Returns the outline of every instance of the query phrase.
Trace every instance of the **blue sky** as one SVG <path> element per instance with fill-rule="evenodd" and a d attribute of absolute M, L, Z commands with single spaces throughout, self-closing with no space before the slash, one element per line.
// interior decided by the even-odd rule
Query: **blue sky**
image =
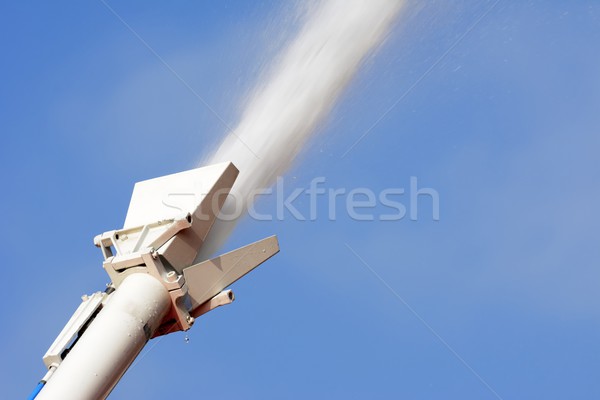
<path fill-rule="evenodd" d="M 411 175 L 440 194 L 440 221 L 431 219 L 431 203 L 421 198 L 418 221 L 356 221 L 341 213 L 334 222 L 324 217 L 328 199 L 319 199 L 317 221 L 242 221 L 226 247 L 231 248 L 277 233 L 283 251 L 234 287 L 236 303 L 204 316 L 188 334 L 177 333 L 151 343 L 112 394 L 113 399 L 234 396 L 238 398 L 371 398 L 375 396 L 416 399 L 461 398 L 546 399 L 599 398 L 600 336 L 599 266 L 600 142 L 600 8 L 596 2 L 501 1 L 473 27 L 493 2 L 457 1 L 410 5 L 379 53 L 368 62 L 285 179 L 292 185 L 307 187 L 315 176 L 326 177 L 326 188 L 408 188 Z M 101 2 L 13 2 L 0 5 L 2 91 L 0 97 L 2 195 L 4 287 L 0 309 L 2 314 L 3 398 L 24 398 L 44 373 L 42 356 L 78 304 L 80 295 L 102 289 L 107 279 L 92 240 L 96 234 L 122 226 L 134 182 L 192 168 L 219 143 L 226 128 Z M 232 126 L 259 74 L 284 42 L 292 3 L 223 1 L 166 3 L 130 2 L 108 4 Z M 344 153 L 401 97 L 396 106 L 344 157 Z M 272 213 L 276 203 L 266 198 L 256 208 Z M 302 197 L 295 205 L 307 211 L 308 200 Z"/>

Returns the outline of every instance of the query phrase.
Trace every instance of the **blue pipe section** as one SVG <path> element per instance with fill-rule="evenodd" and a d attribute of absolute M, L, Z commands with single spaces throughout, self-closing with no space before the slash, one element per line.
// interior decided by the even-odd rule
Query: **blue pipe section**
<path fill-rule="evenodd" d="M 34 400 L 45 385 L 45 382 L 41 381 L 40 381 L 36 387 L 30 395 L 27 400 Z"/>

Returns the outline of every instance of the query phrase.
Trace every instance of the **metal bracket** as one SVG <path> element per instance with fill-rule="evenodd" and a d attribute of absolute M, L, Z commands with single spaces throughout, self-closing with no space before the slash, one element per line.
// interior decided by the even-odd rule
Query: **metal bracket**
<path fill-rule="evenodd" d="M 89 296 L 86 295 L 82 296 L 82 302 L 48 350 L 42 359 L 48 368 L 56 368 L 66 356 L 70 348 L 74 345 L 78 338 L 83 332 L 91 319 L 99 312 L 108 296 L 106 292 L 97 292 Z"/>
<path fill-rule="evenodd" d="M 192 226 L 192 216 L 189 212 L 178 217 L 170 219 L 161 220 L 148 224 L 125 229 L 109 231 L 95 237 L 94 244 L 101 249 L 105 260 L 111 257 L 119 256 L 123 257 L 137 253 L 147 248 L 158 249 L 166 243 L 173 237 L 181 231 Z"/>
<path fill-rule="evenodd" d="M 172 269 L 165 266 L 157 250 L 177 234 L 191 226 L 193 218 L 189 212 L 179 217 L 171 219 L 158 221 L 153 223 L 126 229 L 109 231 L 95 237 L 94 242 L 96 246 L 101 248 L 104 258 L 103 267 L 110 277 L 114 287 L 118 288 L 126 277 L 135 273 L 148 273 L 162 282 L 172 299 L 173 309 L 167 319 L 176 323 L 178 330 L 187 330 L 193 325 L 194 319 L 189 313 L 191 306 L 186 300 L 187 288 L 183 274 L 179 274 Z"/>

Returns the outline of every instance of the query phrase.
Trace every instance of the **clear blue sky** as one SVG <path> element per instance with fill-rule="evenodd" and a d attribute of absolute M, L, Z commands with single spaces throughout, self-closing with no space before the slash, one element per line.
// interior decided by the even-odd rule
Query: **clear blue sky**
<path fill-rule="evenodd" d="M 527 399 L 600 398 L 600 343 L 600 233 L 600 163 L 600 7 L 596 1 L 501 1 L 470 30 L 493 2 L 455 1 L 411 7 L 375 59 L 370 60 L 286 179 L 303 188 L 316 176 L 327 177 L 326 188 L 408 188 L 411 175 L 440 194 L 440 221 L 431 220 L 431 204 L 423 197 L 417 221 L 356 221 L 341 213 L 334 222 L 322 215 L 315 221 L 243 221 L 226 247 L 233 248 L 271 234 L 278 234 L 283 252 L 235 286 L 236 303 L 202 317 L 188 335 L 177 333 L 149 345 L 112 395 L 113 399 L 217 398 L 266 399 L 344 398 L 485 399 Z M 83 2 L 4 2 L 0 7 L 1 88 L 0 95 L 3 272 L 0 386 L 6 399 L 25 398 L 45 372 L 41 357 L 79 303 L 79 295 L 103 289 L 107 279 L 92 240 L 96 234 L 122 226 L 133 184 L 140 180 L 191 168 L 219 142 L 225 129 L 220 122 L 100 1 Z M 141 2 L 109 2 L 118 14 L 232 126 L 238 121 L 244 99 L 260 71 L 281 44 L 278 27 L 289 6 L 275 1 L 180 2 L 160 4 Z M 418 81 L 410 91 L 347 156 L 344 152 Z M 276 205 L 268 199 L 259 204 L 260 211 L 273 211 Z M 326 210 L 327 199 L 320 199 L 319 210 Z M 306 197 L 296 205 L 306 211 Z"/>

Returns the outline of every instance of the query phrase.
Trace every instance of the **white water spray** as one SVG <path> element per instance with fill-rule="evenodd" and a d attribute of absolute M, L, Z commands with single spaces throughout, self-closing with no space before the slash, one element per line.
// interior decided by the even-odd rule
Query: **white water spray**
<path fill-rule="evenodd" d="M 209 164 L 230 161 L 240 170 L 240 174 L 223 209 L 225 215 L 232 215 L 237 207 L 246 210 L 254 190 L 268 187 L 290 167 L 295 157 L 317 126 L 329 112 L 342 91 L 357 71 L 363 59 L 382 42 L 394 19 L 403 5 L 405 0 L 325 0 L 317 3 L 310 12 L 305 25 L 285 49 L 264 84 L 257 85 L 239 124 L 228 136 L 209 160 Z M 223 244 L 236 222 L 218 220 L 200 256 L 207 256 Z"/>

